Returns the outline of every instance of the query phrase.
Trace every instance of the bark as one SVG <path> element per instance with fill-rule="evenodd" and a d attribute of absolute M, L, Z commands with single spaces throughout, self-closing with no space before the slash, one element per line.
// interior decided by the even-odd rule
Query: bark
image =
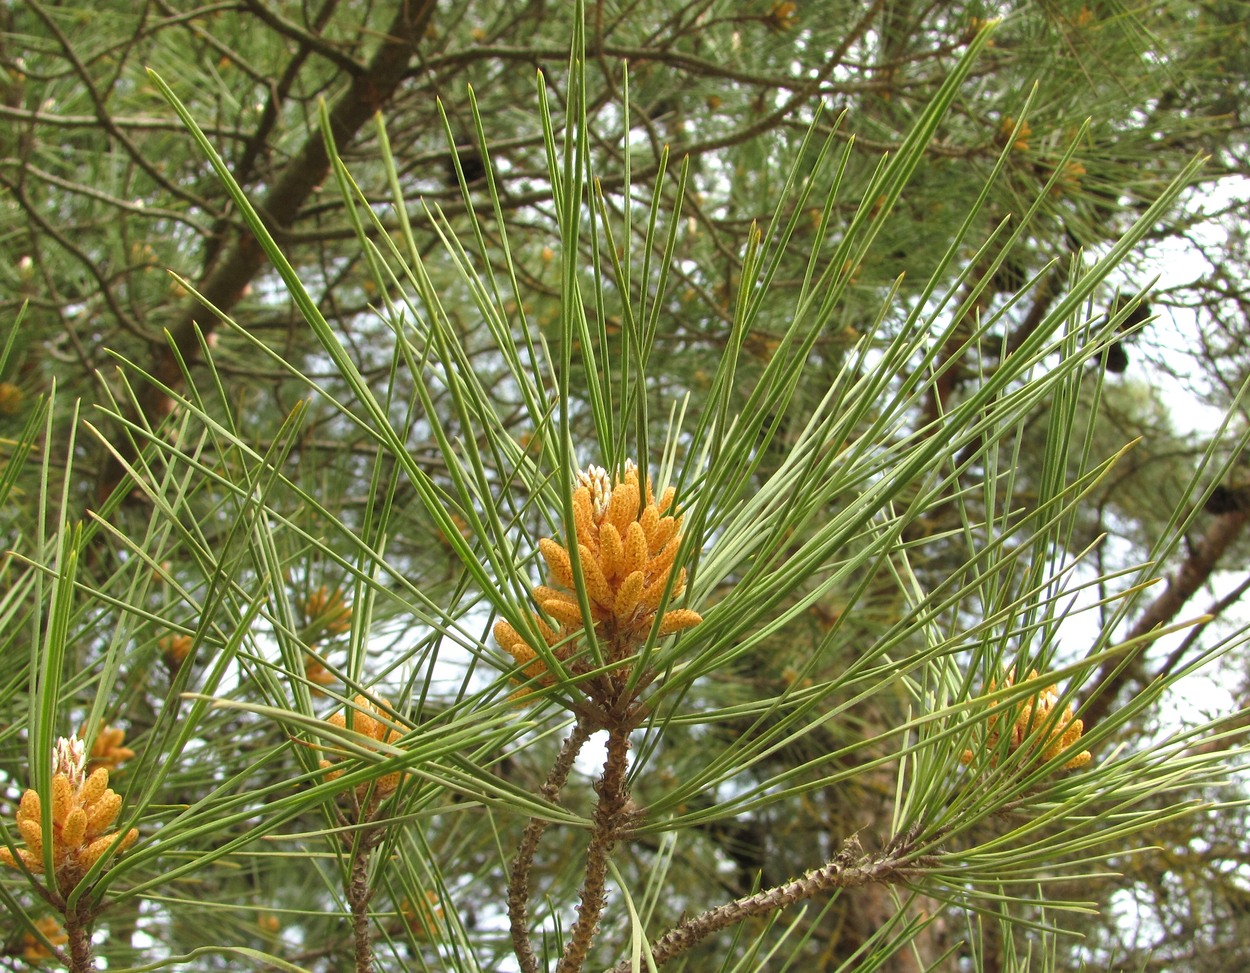
<path fill-rule="evenodd" d="M 69 965 L 70 973 L 90 973 L 96 969 L 93 956 L 91 937 L 91 923 L 79 914 L 78 910 L 70 909 L 65 914 L 65 928 L 68 939 Z"/>
<path fill-rule="evenodd" d="M 368 883 L 368 842 L 362 840 L 360 847 L 356 849 L 352 860 L 350 877 L 347 892 L 352 914 L 352 919 L 355 966 L 355 973 L 372 973 L 374 968 L 369 925 L 368 904 L 373 895 Z"/>
<path fill-rule="evenodd" d="M 932 862 L 928 856 L 917 856 L 912 835 L 899 835 L 876 854 L 864 854 L 855 839 L 848 840 L 839 854 L 825 865 L 807 872 L 799 878 L 739 899 L 683 921 L 652 944 L 652 958 L 657 966 L 687 951 L 713 933 L 753 917 L 766 915 L 800 901 L 841 889 L 854 888 L 877 883 L 888 884 L 905 882 Z M 632 962 L 627 959 L 612 967 L 610 973 L 628 973 Z"/>
<path fill-rule="evenodd" d="M 578 915 L 556 973 L 579 973 L 583 968 L 606 905 L 606 881 L 609 861 L 625 822 L 629 819 L 628 756 L 630 745 L 628 727 L 613 727 L 609 731 L 603 775 L 596 785 L 598 796 L 594 817 L 594 824 L 586 857 L 585 876 L 577 909 Z"/>
<path fill-rule="evenodd" d="M 539 964 L 528 931 L 528 904 L 531 893 L 529 879 L 535 853 L 549 823 L 540 818 L 532 818 L 526 828 L 511 867 L 508 890 L 508 912 L 514 949 L 523 973 L 539 973 Z M 561 793 L 578 755 L 591 734 L 590 728 L 579 720 L 564 743 L 557 759 L 540 791 L 540 795 L 551 804 L 557 804 Z"/>

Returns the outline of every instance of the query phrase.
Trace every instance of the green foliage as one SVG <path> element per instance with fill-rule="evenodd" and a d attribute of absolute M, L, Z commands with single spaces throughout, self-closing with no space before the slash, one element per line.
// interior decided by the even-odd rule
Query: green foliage
<path fill-rule="evenodd" d="M 83 728 L 120 724 L 137 755 L 110 775 L 135 846 L 98 860 L 72 889 L 13 867 L 0 874 L 13 948 L 50 907 L 69 933 L 62 964 L 87 970 L 90 935 L 109 969 L 592 969 L 1110 969 L 1125 919 L 1114 872 L 1157 891 L 1153 922 L 1168 932 L 1166 882 L 1150 863 L 1228 827 L 1239 791 L 1227 781 L 1242 716 L 1207 723 L 1170 712 L 1185 687 L 1240 658 L 1246 628 L 1230 614 L 1217 634 L 1176 609 L 1137 631 L 1159 606 L 1150 583 L 1246 513 L 1202 511 L 1245 445 L 1236 387 L 1224 426 L 1201 438 L 1181 433 L 1139 378 L 1106 371 L 1136 306 L 1115 300 L 1141 247 L 1189 227 L 1188 194 L 1238 159 L 1217 73 L 1244 25 L 1176 3 L 1149 14 L 1066 4 L 1022 5 L 991 26 L 982 4 L 955 4 L 914 22 L 909 5 L 789 4 L 406 5 L 385 13 L 281 4 L 158 14 L 142 25 L 126 3 L 82 10 L 6 9 L 6 106 L 26 127 L 5 137 L 6 268 L 16 297 L 0 377 L 22 393 L 3 427 L 5 523 L 0 818 L 10 855 L 30 844 L 15 822 L 23 789 L 41 794 L 43 835 L 53 833 L 53 746 Z M 675 569 L 626 655 L 614 657 L 577 520 L 579 472 L 600 465 L 619 485 L 633 460 L 682 515 Z M 541 537 L 565 548 L 582 623 L 547 641 L 537 584 L 556 585 Z M 499 621 L 534 649 L 533 665 L 501 651 Z M 701 623 L 661 635 L 670 610 L 697 611 Z"/>

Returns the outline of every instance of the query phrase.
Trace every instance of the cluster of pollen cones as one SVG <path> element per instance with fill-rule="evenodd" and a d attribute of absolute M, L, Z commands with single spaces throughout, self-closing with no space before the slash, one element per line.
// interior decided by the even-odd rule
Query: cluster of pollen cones
<path fill-rule="evenodd" d="M 138 830 L 133 828 L 120 837 L 112 828 L 122 805 L 122 797 L 109 787 L 109 768 L 102 766 L 85 774 L 86 753 L 81 739 L 62 739 L 58 742 L 51 781 L 51 829 L 46 833 L 43 826 L 43 806 L 39 793 L 33 789 L 24 790 L 15 820 L 26 847 L 14 849 L 0 846 L 0 862 L 14 868 L 22 867 L 37 875 L 45 872 L 45 850 L 51 846 L 51 860 L 57 887 L 63 894 L 72 890 L 91 867 L 105 854 L 120 854 L 138 838 Z"/>
<path fill-rule="evenodd" d="M 552 654 L 562 662 L 574 659 L 581 648 L 575 634 L 585 626 L 578 590 L 584 591 L 596 639 L 603 648 L 605 661 L 611 665 L 628 657 L 649 637 L 662 601 L 679 597 L 684 588 L 685 568 L 673 568 L 681 542 L 681 518 L 671 512 L 675 490 L 670 486 L 657 501 L 648 478 L 631 462 L 615 482 L 604 469 L 593 466 L 578 475 L 579 484 L 573 494 L 574 529 L 581 580 L 580 585 L 571 551 L 553 539 L 543 538 L 538 545 L 549 570 L 549 584 L 534 588 L 534 599 L 558 628 L 536 613 L 534 621 Z M 507 621 L 499 621 L 493 631 L 498 644 L 521 665 L 524 676 L 545 686 L 557 680 L 536 648 Z M 666 611 L 659 618 L 658 635 L 662 636 L 696 626 L 703 620 L 696 611 L 680 608 Z M 577 674 L 582 667 L 574 660 L 571 669 Z M 594 696 L 592 683 L 586 690 Z"/>

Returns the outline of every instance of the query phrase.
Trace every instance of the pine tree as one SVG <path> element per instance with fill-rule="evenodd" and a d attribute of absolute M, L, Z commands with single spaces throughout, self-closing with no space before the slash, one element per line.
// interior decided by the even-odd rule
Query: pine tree
<path fill-rule="evenodd" d="M 686 970 L 1148 968 L 1151 947 L 1170 970 L 1233 962 L 1241 925 L 1237 795 L 1223 765 L 1244 739 L 1245 711 L 1177 712 L 1185 688 L 1244 668 L 1234 596 L 1190 604 L 1243 547 L 1237 226 L 1209 249 L 1220 274 L 1148 293 L 1151 252 L 1205 224 L 1203 201 L 1245 170 L 1238 98 L 1246 27 L 1234 5 L 962 4 L 446 4 L 42 5 L 3 10 L 6 340 L 0 370 L 8 557 L 4 576 L 3 895 L 12 960 L 190 969 Z M 1197 307 L 1204 348 L 1188 359 L 1226 423 L 1189 435 L 1150 382 L 1186 308 Z"/>

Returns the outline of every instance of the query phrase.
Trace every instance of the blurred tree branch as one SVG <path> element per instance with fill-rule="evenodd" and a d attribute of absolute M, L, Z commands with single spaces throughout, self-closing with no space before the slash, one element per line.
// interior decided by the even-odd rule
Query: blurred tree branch
<path fill-rule="evenodd" d="M 339 146 L 346 146 L 365 123 L 388 101 L 405 75 L 410 60 L 433 15 L 437 0 L 401 0 L 379 47 L 364 71 L 354 76 L 346 92 L 334 101 L 329 113 L 331 131 L 327 135 Z M 277 237 L 293 223 L 305 203 L 330 170 L 324 132 L 310 132 L 302 149 L 284 168 L 272 188 L 257 205 Z M 214 253 L 197 287 L 206 302 L 228 314 L 266 262 L 250 233 L 224 244 L 219 257 Z M 156 344 L 149 372 L 159 382 L 172 389 L 182 384 L 182 362 L 190 364 L 198 358 L 200 348 L 195 329 L 209 335 L 219 322 L 205 319 L 204 304 L 189 296 L 180 315 L 169 329 L 169 343 Z M 152 383 L 139 392 L 139 409 L 146 423 L 156 426 L 170 406 L 164 390 Z M 114 491 L 125 473 L 121 461 L 110 454 L 103 464 L 96 495 L 100 503 Z"/>
<path fill-rule="evenodd" d="M 1163 590 L 1130 627 L 1122 641 L 1126 642 L 1147 637 L 1150 632 L 1174 620 L 1191 597 L 1209 581 L 1222 556 L 1241 535 L 1250 516 L 1250 512 L 1238 510 L 1214 516 L 1205 532 L 1167 581 Z M 1124 694 L 1141 688 L 1150 677 L 1145 668 L 1145 657 L 1151 642 L 1134 647 L 1126 657 L 1108 659 L 1103 663 L 1086 694 L 1080 712 L 1087 725 L 1096 726 Z"/>

